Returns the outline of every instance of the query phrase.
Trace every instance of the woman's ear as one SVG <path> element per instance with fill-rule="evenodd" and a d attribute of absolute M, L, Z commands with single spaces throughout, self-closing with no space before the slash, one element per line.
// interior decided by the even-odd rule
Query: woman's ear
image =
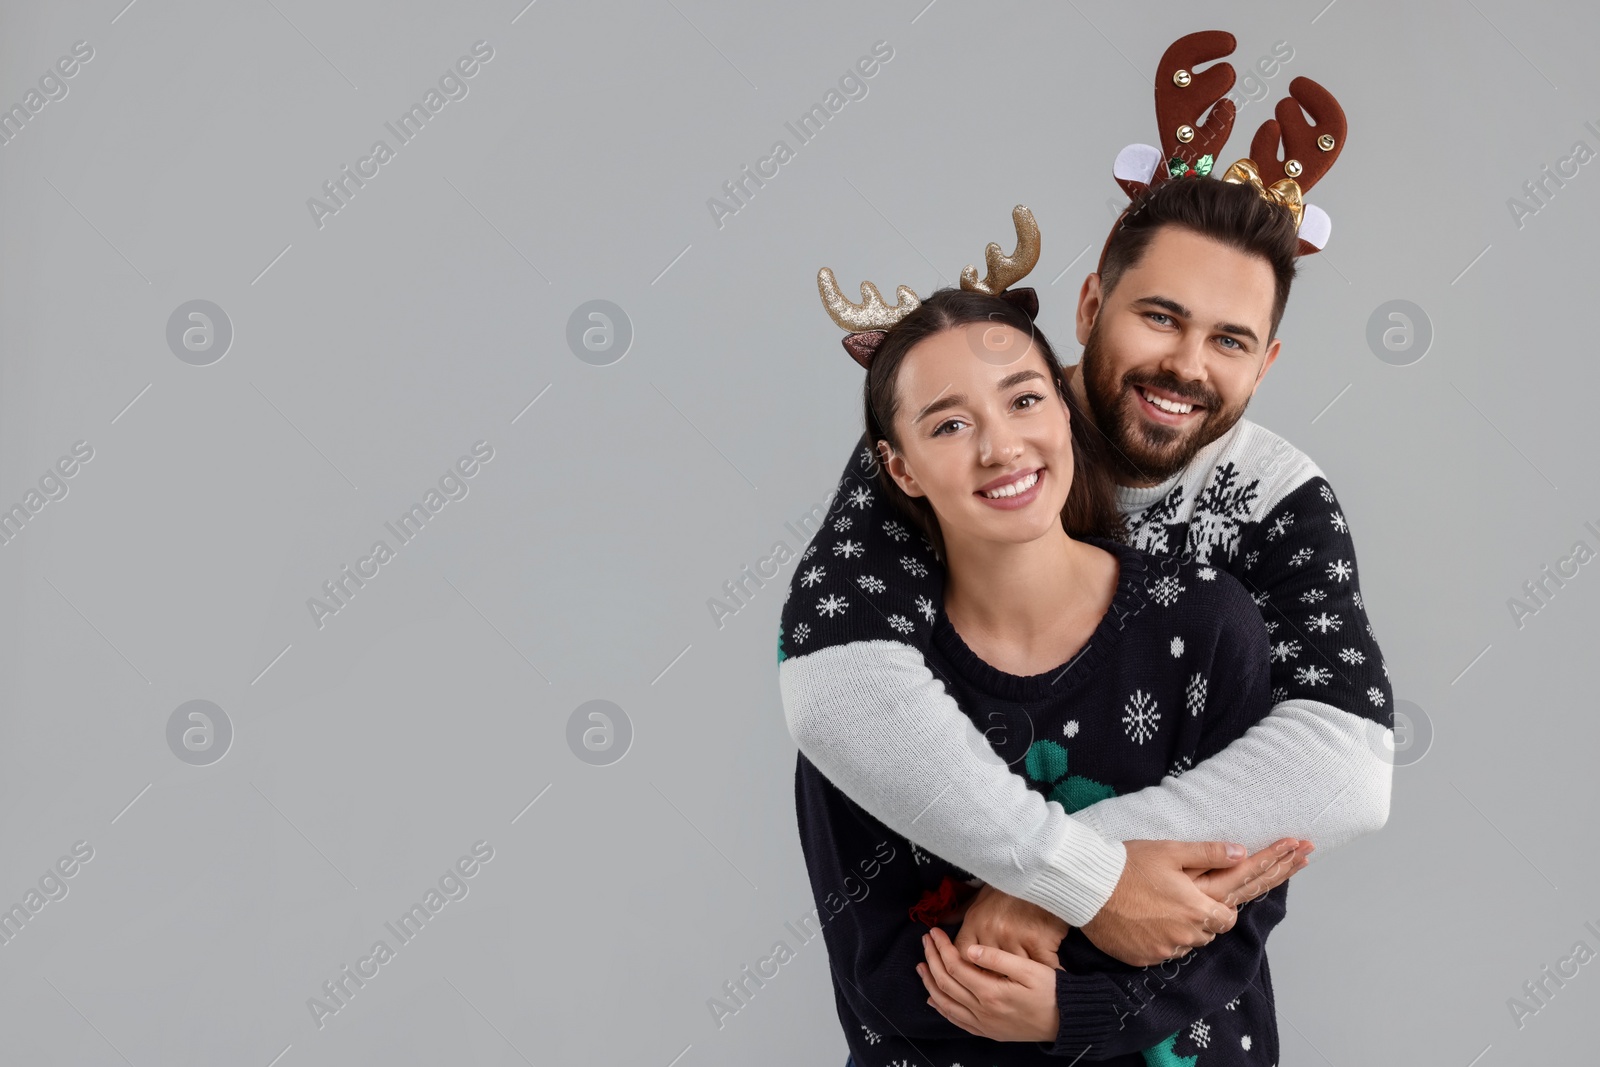
<path fill-rule="evenodd" d="M 879 439 L 874 446 L 874 455 L 880 468 L 893 476 L 890 470 L 890 464 L 894 457 L 893 447 L 885 440 Z"/>
<path fill-rule="evenodd" d="M 919 497 L 925 495 L 918 486 L 905 461 L 886 440 L 880 440 L 877 444 L 881 464 L 896 484 L 908 497 Z"/>

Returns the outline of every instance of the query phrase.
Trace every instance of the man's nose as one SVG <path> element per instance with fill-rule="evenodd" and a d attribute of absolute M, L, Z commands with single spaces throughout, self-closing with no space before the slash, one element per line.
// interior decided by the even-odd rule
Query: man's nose
<path fill-rule="evenodd" d="M 1175 339 L 1161 361 L 1161 368 L 1182 381 L 1203 381 L 1206 376 L 1205 351 L 1206 338 L 1202 335 L 1186 332 Z"/>

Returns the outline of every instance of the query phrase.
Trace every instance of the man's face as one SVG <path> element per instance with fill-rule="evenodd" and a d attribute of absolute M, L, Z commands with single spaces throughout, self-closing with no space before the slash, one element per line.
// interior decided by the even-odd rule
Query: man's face
<path fill-rule="evenodd" d="M 1095 422 L 1113 446 L 1108 457 L 1119 482 L 1132 486 L 1153 486 L 1185 467 L 1199 450 L 1228 431 L 1241 417 L 1262 377 L 1278 355 L 1280 340 L 1266 344 L 1275 292 L 1273 272 L 1265 258 L 1248 254 L 1184 228 L 1168 225 L 1155 233 L 1140 264 L 1124 272 L 1110 296 L 1101 293 L 1099 275 L 1089 275 L 1079 297 L 1078 340 L 1085 345 L 1079 369 L 1085 397 Z"/>

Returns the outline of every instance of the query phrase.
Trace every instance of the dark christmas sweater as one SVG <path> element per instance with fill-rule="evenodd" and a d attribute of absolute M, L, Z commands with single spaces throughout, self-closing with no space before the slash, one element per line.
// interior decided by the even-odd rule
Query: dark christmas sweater
<path fill-rule="evenodd" d="M 1114 1064 L 1201 1067 L 1277 1064 L 1278 1038 L 1264 941 L 1285 913 L 1287 884 L 1239 908 L 1237 925 L 1207 945 L 1161 967 L 1133 968 L 1101 952 L 1075 927 L 1061 944 L 1056 996 L 1062 1025 L 1054 1042 L 998 1042 L 970 1035 L 933 1009 L 914 966 L 925 958 L 920 939 L 929 927 L 909 914 L 924 894 L 972 875 L 906 840 L 862 809 L 800 754 L 796 774 L 796 801 L 803 848 L 818 909 L 860 880 L 852 875 L 875 857 L 893 855 L 823 926 L 841 1021 L 857 1067 L 1041 1064 L 1083 1060 Z M 1254 604 L 1238 581 L 1211 566 L 1165 558 L 1107 540 L 1085 539 L 1117 555 L 1121 567 L 1112 604 L 1083 648 L 1059 668 L 1027 678 L 1001 672 L 975 656 L 936 606 L 927 661 L 974 725 L 973 743 L 987 746 L 1029 786 L 1072 813 L 1104 798 L 1138 791 L 1215 754 L 1270 712 L 1269 637 Z M 943 927 L 954 938 L 960 923 Z"/>
<path fill-rule="evenodd" d="M 1161 486 L 1118 491 L 1134 548 L 1191 564 L 1187 579 L 1158 574 L 1149 594 L 1163 608 L 1223 574 L 1243 585 L 1270 637 L 1272 713 L 1235 745 L 1159 788 L 1109 799 L 1065 818 L 961 748 L 962 711 L 928 669 L 945 574 L 930 545 L 891 504 L 876 481 L 876 460 L 863 434 L 824 513 L 814 509 L 811 541 L 796 564 L 782 611 L 778 652 L 780 689 L 788 725 L 802 753 L 837 786 L 883 824 L 1014 896 L 1032 901 L 1081 926 L 1116 886 L 1127 839 L 1234 840 L 1256 849 L 1283 835 L 1309 837 L 1322 853 L 1384 824 L 1393 770 L 1382 749 L 1394 702 L 1388 674 L 1362 599 L 1350 526 L 1328 481 L 1308 457 L 1278 436 L 1243 418 Z"/>

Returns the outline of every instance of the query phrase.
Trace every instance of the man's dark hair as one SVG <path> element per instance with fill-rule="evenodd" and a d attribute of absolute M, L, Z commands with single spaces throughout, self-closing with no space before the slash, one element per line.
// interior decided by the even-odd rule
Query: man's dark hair
<path fill-rule="evenodd" d="M 1108 298 L 1126 271 L 1140 264 L 1150 242 L 1162 225 L 1180 226 L 1244 252 L 1266 258 L 1275 277 L 1275 296 L 1266 343 L 1273 339 L 1285 309 L 1297 267 L 1298 233 L 1292 217 L 1285 208 L 1262 197 L 1251 185 L 1192 176 L 1165 180 L 1131 205 L 1110 237 L 1101 272 L 1101 298 Z"/>

